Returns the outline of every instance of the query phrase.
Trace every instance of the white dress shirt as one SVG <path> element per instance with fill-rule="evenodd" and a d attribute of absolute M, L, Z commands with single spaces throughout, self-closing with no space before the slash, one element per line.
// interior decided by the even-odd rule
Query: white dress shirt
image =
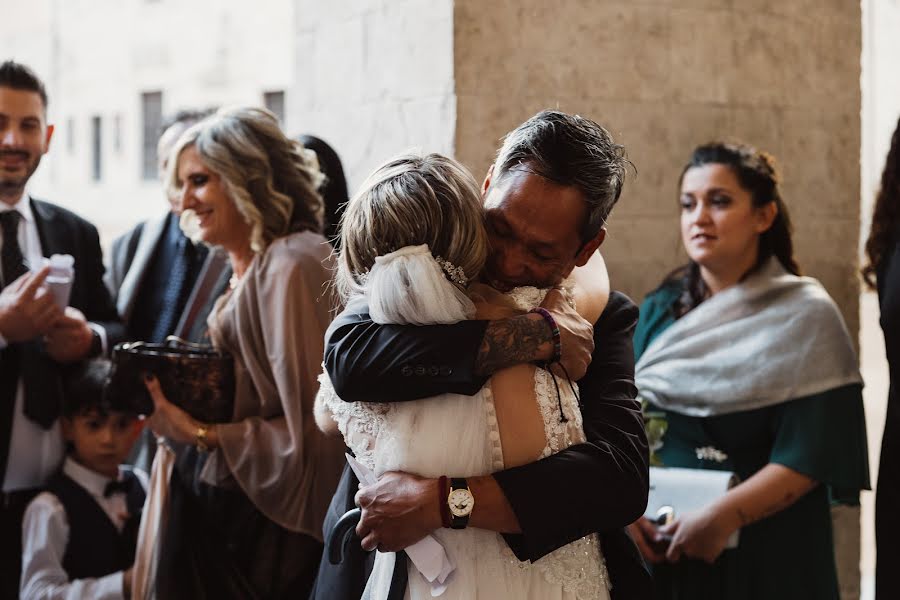
<path fill-rule="evenodd" d="M 29 505 L 23 518 L 23 542 L 22 573 L 20 594 L 22 600 L 118 600 L 123 598 L 123 570 L 103 577 L 70 581 L 62 563 L 68 541 L 69 531 L 68 519 L 64 508 L 56 496 L 48 492 L 40 493 Z M 127 513 L 126 494 L 118 491 L 109 497 L 104 497 L 104 490 L 109 478 L 90 470 L 67 457 L 62 471 L 85 489 L 104 511 L 119 532 L 123 529 Z M 134 471 L 145 491 L 147 486 L 146 475 L 138 471 Z"/>
<path fill-rule="evenodd" d="M 7 492 L 40 487 L 58 468 L 64 456 L 64 445 L 57 420 L 50 429 L 45 429 L 25 416 L 24 411 L 24 387 L 21 378 L 18 383 L 16 395 L 6 472 L 2 485 L 2 491 Z M 23 218 L 19 222 L 19 244 L 26 263 L 32 269 L 39 268 L 44 257 L 29 195 L 24 193 L 22 199 L 12 207 L 0 201 L 0 212 L 17 209 Z M 2 231 L 0 231 L 0 248 L 2 245 Z M 0 347 L 6 347 L 5 339 Z"/>

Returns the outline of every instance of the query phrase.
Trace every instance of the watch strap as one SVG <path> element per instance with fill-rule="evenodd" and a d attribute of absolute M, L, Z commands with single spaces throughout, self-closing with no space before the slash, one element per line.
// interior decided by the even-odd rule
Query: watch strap
<path fill-rule="evenodd" d="M 438 498 L 442 527 L 446 528 L 450 528 L 452 523 L 452 516 L 450 511 L 448 502 L 450 487 L 447 476 L 441 476 L 438 481 Z"/>

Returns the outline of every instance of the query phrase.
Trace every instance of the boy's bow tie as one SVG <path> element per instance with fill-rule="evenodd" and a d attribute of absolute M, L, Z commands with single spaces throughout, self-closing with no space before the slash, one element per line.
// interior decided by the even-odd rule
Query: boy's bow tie
<path fill-rule="evenodd" d="M 128 483 L 124 480 L 112 480 L 107 483 L 104 489 L 104 497 L 108 498 L 113 494 L 117 493 L 121 493 L 125 494 L 128 490 Z"/>

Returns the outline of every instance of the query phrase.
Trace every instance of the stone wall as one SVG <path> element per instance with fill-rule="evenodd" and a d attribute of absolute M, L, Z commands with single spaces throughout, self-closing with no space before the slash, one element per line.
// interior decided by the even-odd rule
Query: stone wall
<path fill-rule="evenodd" d="M 637 169 L 613 215 L 604 249 L 614 286 L 639 300 L 684 259 L 679 236 L 676 199 L 678 174 L 694 146 L 717 137 L 740 138 L 774 154 L 782 166 L 785 197 L 795 223 L 797 255 L 805 271 L 821 280 L 838 303 L 855 338 L 858 327 L 859 150 L 861 16 L 859 4 L 842 0 L 812 1 L 747 0 L 738 4 L 722 0 L 636 0 L 607 2 L 512 0 L 485 3 L 474 0 L 456 0 L 454 37 L 457 104 L 456 155 L 479 175 L 486 170 L 503 134 L 540 109 L 550 107 L 586 115 L 605 125 L 626 148 Z"/>

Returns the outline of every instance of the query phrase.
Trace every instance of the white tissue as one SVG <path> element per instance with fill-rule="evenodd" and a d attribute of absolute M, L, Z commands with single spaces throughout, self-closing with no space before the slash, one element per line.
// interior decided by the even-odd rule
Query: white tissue
<path fill-rule="evenodd" d="M 50 270 L 45 280 L 45 284 L 49 291 L 53 296 L 55 302 L 60 309 L 64 310 L 68 305 L 70 299 L 71 289 L 74 277 L 74 257 L 68 255 L 54 254 L 48 259 L 44 257 L 43 266 L 49 266 Z"/>

